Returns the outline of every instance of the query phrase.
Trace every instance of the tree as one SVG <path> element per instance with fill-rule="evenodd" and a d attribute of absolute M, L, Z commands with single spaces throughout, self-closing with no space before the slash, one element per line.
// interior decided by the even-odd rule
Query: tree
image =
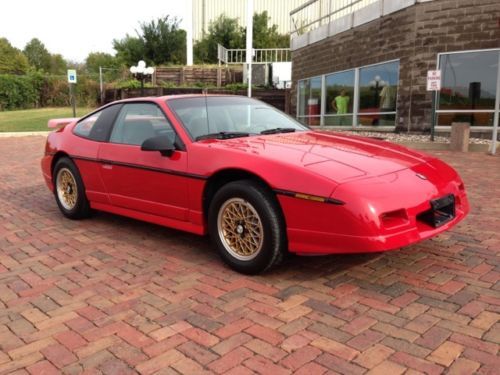
<path fill-rule="evenodd" d="M 37 38 L 33 38 L 30 42 L 27 43 L 23 51 L 24 54 L 27 58 L 30 65 L 37 70 L 42 70 L 46 72 L 50 71 L 51 61 L 51 56 L 49 52 L 41 41 Z"/>
<path fill-rule="evenodd" d="M 68 65 L 65 59 L 59 54 L 52 54 L 50 57 L 50 67 L 48 71 L 50 74 L 57 75 L 65 75 L 67 71 Z"/>
<path fill-rule="evenodd" d="M 90 52 L 85 61 L 85 65 L 87 72 L 92 73 L 99 73 L 99 67 L 110 68 L 118 69 L 120 65 L 119 61 L 115 57 L 110 54 L 102 52 Z"/>
<path fill-rule="evenodd" d="M 137 64 L 138 61 L 145 58 L 145 50 L 144 41 L 139 37 L 134 37 L 127 34 L 124 38 L 119 40 L 114 38 L 113 43 L 113 48 L 117 51 L 116 56 L 119 61 L 125 65 L 129 67 Z"/>
<path fill-rule="evenodd" d="M 253 17 L 253 48 L 289 48 L 290 44 L 290 40 L 289 35 L 285 34 L 279 34 L 278 30 L 278 26 L 274 24 L 268 28 L 268 23 L 270 19 L 268 15 L 267 11 L 263 11 L 261 14 L 255 13 Z M 246 37 L 246 30 L 245 32 L 245 39 Z"/>
<path fill-rule="evenodd" d="M 245 44 L 244 34 L 244 30 L 239 26 L 237 18 L 230 18 L 223 14 L 209 24 L 208 34 L 195 44 L 194 51 L 195 59 L 200 63 L 217 63 L 217 44 L 220 44 L 227 48 L 244 48 Z"/>
<path fill-rule="evenodd" d="M 136 65 L 139 60 L 145 60 L 149 65 L 174 64 L 184 64 L 186 57 L 186 41 L 186 32 L 180 29 L 178 19 L 167 16 L 147 23 L 141 23 L 139 32 L 136 29 L 137 37 L 131 36 L 127 34 L 125 38 L 113 40 L 113 47 L 117 52 L 116 56 L 118 60 L 127 66 Z"/>
<path fill-rule="evenodd" d="M 26 73 L 29 67 L 28 59 L 26 57 L 21 51 L 11 45 L 9 41 L 5 38 L 0 38 L 0 73 L 13 74 L 22 74 Z"/>
<path fill-rule="evenodd" d="M 171 19 L 168 15 L 166 17 L 157 19 L 157 21 L 153 20 L 148 23 L 141 23 L 142 38 L 144 42 L 144 48 L 145 58 L 147 63 L 156 65 L 172 63 L 175 64 L 184 64 L 186 60 L 186 31 L 179 29 L 179 20 L 175 17 Z"/>

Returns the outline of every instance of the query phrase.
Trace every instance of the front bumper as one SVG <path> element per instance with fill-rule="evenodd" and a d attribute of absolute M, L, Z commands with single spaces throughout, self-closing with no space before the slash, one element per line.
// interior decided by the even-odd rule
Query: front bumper
<path fill-rule="evenodd" d="M 423 240 L 431 238 L 453 227 L 466 217 L 468 210 L 460 209 L 457 208 L 455 218 L 447 223 L 437 228 L 431 227 L 423 223 L 420 223 L 411 228 L 394 233 L 369 236 L 355 235 L 350 235 L 317 231 L 296 229 L 288 229 L 287 232 L 290 251 L 304 255 L 319 255 L 341 253 L 363 253 L 380 252 L 392 250 L 417 243 Z"/>
<path fill-rule="evenodd" d="M 435 236 L 451 228 L 465 218 L 469 211 L 469 205 L 463 184 L 457 173 L 444 163 L 436 159 L 410 169 L 402 170 L 382 176 L 368 178 L 339 185 L 331 197 L 343 201 L 346 205 L 336 205 L 296 199 L 289 197 L 279 197 L 287 225 L 287 232 L 290 251 L 300 254 L 321 254 L 377 252 L 391 250 L 410 245 Z M 432 209 L 432 201 L 452 195 L 455 202 L 455 216 L 449 221 L 437 227 L 428 221 L 425 214 Z"/>

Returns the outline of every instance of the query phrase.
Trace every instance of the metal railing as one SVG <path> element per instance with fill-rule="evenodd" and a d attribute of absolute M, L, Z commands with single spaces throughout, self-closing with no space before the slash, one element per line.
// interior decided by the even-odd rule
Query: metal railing
<path fill-rule="evenodd" d="M 264 64 L 276 62 L 291 62 L 291 50 L 288 48 L 266 48 L 264 49 L 253 49 L 253 55 L 252 64 Z M 218 57 L 219 63 L 228 64 L 244 64 L 246 61 L 246 49 L 227 49 L 218 43 Z"/>
<path fill-rule="evenodd" d="M 290 14 L 293 30 L 291 30 L 292 37 L 306 33 L 323 25 L 328 24 L 336 19 L 354 12 L 369 5 L 378 1 L 379 0 L 310 0 L 299 7 L 291 11 Z"/>

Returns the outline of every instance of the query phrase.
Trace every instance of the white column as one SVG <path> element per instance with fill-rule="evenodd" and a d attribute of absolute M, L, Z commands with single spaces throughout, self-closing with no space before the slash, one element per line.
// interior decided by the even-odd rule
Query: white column
<path fill-rule="evenodd" d="M 186 0 L 186 53 L 187 59 L 186 66 L 193 66 L 193 15 L 192 0 Z"/>
<path fill-rule="evenodd" d="M 496 150 L 498 130 L 499 115 L 500 107 L 500 52 L 499 52 L 497 76 L 496 97 L 495 106 L 495 110 L 493 123 L 492 140 L 492 146 L 491 153 L 495 156 Z"/>
<path fill-rule="evenodd" d="M 247 0 L 247 21 L 246 44 L 246 61 L 248 72 L 248 97 L 252 97 L 252 91 L 251 87 L 252 83 L 252 63 L 253 51 L 252 47 L 253 41 L 253 0 Z"/>
<path fill-rule="evenodd" d="M 354 96 L 353 105 L 353 115 L 352 126 L 354 127 L 359 125 L 358 121 L 359 101 L 360 94 L 359 91 L 359 68 L 356 68 L 355 71 L 354 92 L 353 91 Z"/>
<path fill-rule="evenodd" d="M 325 124 L 324 125 L 324 120 L 326 109 L 326 93 L 327 95 L 326 88 L 326 76 L 322 74 L 321 79 L 321 83 L 320 112 L 320 127 L 323 128 Z"/>

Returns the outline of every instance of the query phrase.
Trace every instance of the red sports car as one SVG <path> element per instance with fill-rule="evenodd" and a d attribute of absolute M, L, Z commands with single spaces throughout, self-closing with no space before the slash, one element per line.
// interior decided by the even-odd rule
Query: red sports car
<path fill-rule="evenodd" d="M 274 108 L 259 101 L 244 97 L 191 95 L 125 100 L 109 104 L 80 119 L 51 120 L 48 125 L 58 128 L 48 136 L 42 169 L 47 185 L 54 193 L 57 204 L 64 215 L 72 219 L 86 218 L 93 208 L 203 235 L 210 234 L 223 260 L 234 269 L 249 274 L 261 272 L 278 263 L 287 251 L 299 254 L 316 254 L 378 252 L 402 247 L 433 236 L 452 227 L 465 217 L 469 210 L 464 184 L 454 169 L 436 158 L 383 141 L 311 130 Z"/>

